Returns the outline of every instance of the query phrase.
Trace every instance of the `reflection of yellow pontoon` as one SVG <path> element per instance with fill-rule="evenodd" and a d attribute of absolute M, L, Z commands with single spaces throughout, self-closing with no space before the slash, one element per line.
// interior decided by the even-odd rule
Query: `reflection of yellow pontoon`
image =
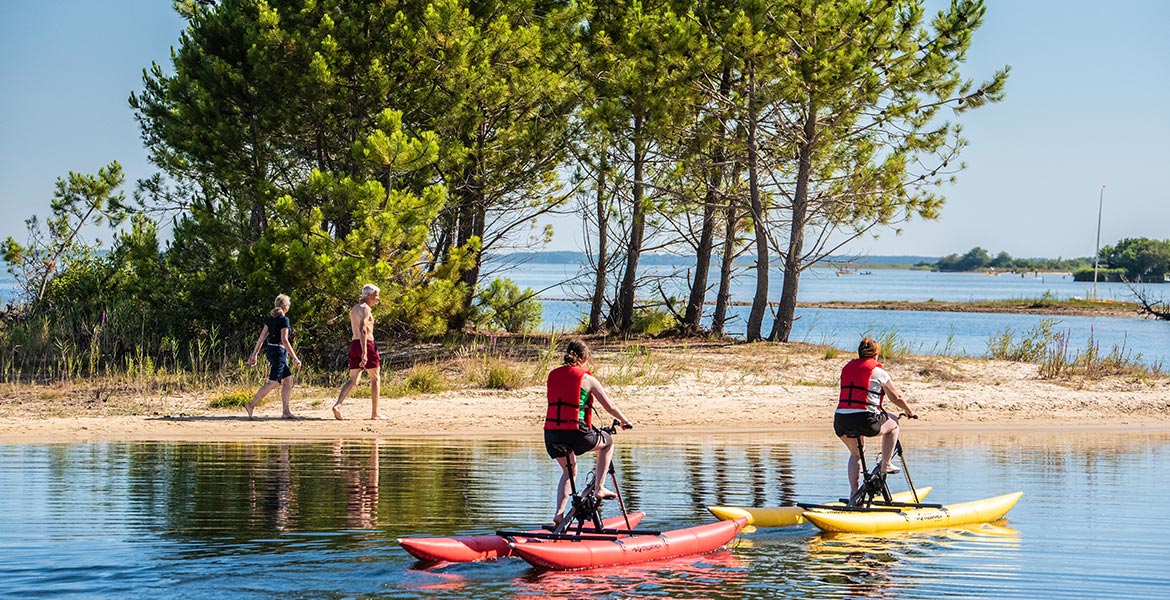
<path fill-rule="evenodd" d="M 781 527 L 794 525 L 806 522 L 802 515 L 807 511 L 799 506 L 759 507 L 711 506 L 707 509 L 716 517 L 721 520 L 728 520 L 743 517 L 748 517 L 748 524 L 757 527 Z M 894 502 L 915 502 L 915 491 L 908 491 L 893 494 L 892 498 Z M 918 501 L 926 497 L 931 491 L 932 487 L 923 487 L 916 490 Z"/>
<path fill-rule="evenodd" d="M 923 508 L 901 511 L 861 512 L 825 510 L 809 510 L 802 515 L 805 519 L 825 531 L 867 533 L 906 530 L 991 522 L 1002 518 L 1020 499 L 1022 491 L 990 498 L 944 506 L 940 508 Z"/>

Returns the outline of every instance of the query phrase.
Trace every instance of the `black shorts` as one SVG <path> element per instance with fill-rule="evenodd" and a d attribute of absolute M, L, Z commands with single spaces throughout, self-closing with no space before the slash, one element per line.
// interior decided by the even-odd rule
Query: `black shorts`
<path fill-rule="evenodd" d="M 611 435 L 592 426 L 589 431 L 573 430 L 544 430 L 546 451 L 551 458 L 555 459 L 565 455 L 553 446 L 565 446 L 571 448 L 574 454 L 579 456 L 595 449 L 600 441 L 609 441 Z"/>
<path fill-rule="evenodd" d="M 888 415 L 884 411 L 876 413 L 868 411 L 852 413 L 835 413 L 834 420 L 834 429 L 837 436 L 851 435 L 859 435 L 867 437 L 873 437 L 879 435 L 882 427 L 888 419 Z"/>
<path fill-rule="evenodd" d="M 286 349 L 282 346 L 278 346 L 268 345 L 266 349 L 266 356 L 270 364 L 269 381 L 281 382 L 283 379 L 292 375 L 291 370 L 288 364 Z"/>

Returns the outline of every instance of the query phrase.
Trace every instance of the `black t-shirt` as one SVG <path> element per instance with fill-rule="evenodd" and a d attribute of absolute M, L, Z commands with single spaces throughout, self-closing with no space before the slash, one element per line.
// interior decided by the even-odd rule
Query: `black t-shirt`
<path fill-rule="evenodd" d="M 291 337 L 291 329 L 289 319 L 284 315 L 277 317 L 270 316 L 266 318 L 265 323 L 268 329 L 267 344 L 274 345 L 281 345 L 281 330 L 286 328 L 290 329 L 290 339 Z"/>

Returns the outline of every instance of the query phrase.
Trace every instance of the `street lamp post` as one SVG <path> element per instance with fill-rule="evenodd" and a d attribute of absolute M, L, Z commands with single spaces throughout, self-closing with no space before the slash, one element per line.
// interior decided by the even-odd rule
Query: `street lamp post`
<path fill-rule="evenodd" d="M 1103 201 L 1103 194 L 1105 187 L 1103 184 L 1101 187 L 1099 199 L 1099 209 L 1096 242 L 1096 249 L 1094 255 L 1093 291 L 1092 292 L 1093 300 L 1097 299 L 1096 290 L 1098 278 L 1099 253 L 1100 247 L 1100 235 Z"/>

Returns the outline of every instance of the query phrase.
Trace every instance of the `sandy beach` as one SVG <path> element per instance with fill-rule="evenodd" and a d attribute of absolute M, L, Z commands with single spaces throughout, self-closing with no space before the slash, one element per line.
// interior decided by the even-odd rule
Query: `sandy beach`
<path fill-rule="evenodd" d="M 111 440 L 197 440 L 387 438 L 439 436 L 516 438 L 539 435 L 545 404 L 543 384 L 511 390 L 493 390 L 467 385 L 432 394 L 414 394 L 381 399 L 382 421 L 368 420 L 370 399 L 356 396 L 345 402 L 345 421 L 334 420 L 329 411 L 337 390 L 321 388 L 296 388 L 292 406 L 299 419 L 281 419 L 278 393 L 272 393 L 249 420 L 242 409 L 210 409 L 209 394 L 163 395 L 140 391 L 122 394 L 74 385 L 8 386 L 0 397 L 0 442 L 69 442 Z M 716 344 L 696 345 L 658 342 L 639 345 L 637 355 L 619 346 L 599 348 L 591 366 L 636 428 L 622 436 L 655 435 L 672 432 L 831 431 L 839 368 L 850 356 L 803 344 Z M 1041 380 L 1037 365 L 969 358 L 908 356 L 886 359 L 885 364 L 920 417 L 911 426 L 925 430 L 1031 430 L 1149 428 L 1170 429 L 1170 378 L 1109 377 L 1091 380 Z M 440 365 L 448 379 L 459 380 L 458 370 L 477 363 L 474 358 Z M 401 371 L 392 371 L 383 378 L 402 377 Z M 517 370 L 532 366 L 516 362 Z"/>

